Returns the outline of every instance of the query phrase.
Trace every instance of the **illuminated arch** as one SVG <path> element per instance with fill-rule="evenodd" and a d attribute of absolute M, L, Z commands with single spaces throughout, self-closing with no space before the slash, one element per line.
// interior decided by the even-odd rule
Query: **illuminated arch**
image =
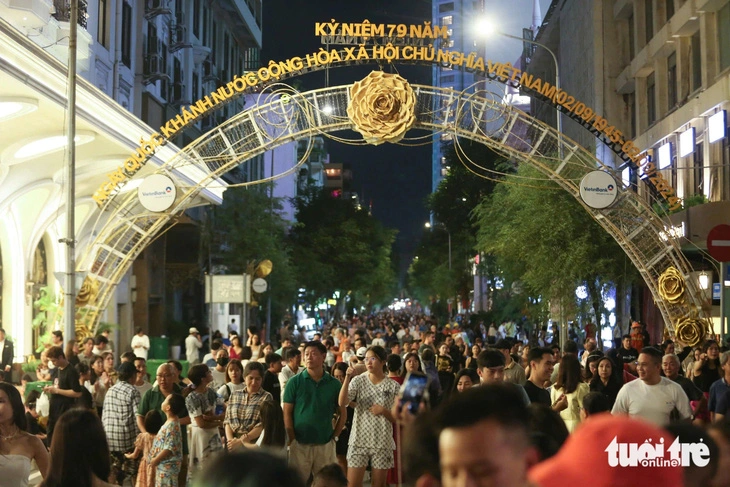
<path fill-rule="evenodd" d="M 613 169 L 605 166 L 584 148 L 547 125 L 512 107 L 502 104 L 500 98 L 484 86 L 477 86 L 474 94 L 429 86 L 411 85 L 416 95 L 416 122 L 412 128 L 431 132 L 441 132 L 476 141 L 513 160 L 533 165 L 575 197 L 599 224 L 616 239 L 638 270 L 652 293 L 671 335 L 678 320 L 694 313 L 703 313 L 698 289 L 689 277 L 691 269 L 675 241 L 660 238 L 665 223 L 632 190 L 622 186 L 621 177 L 616 177 L 619 187 L 617 200 L 609 209 L 597 210 L 585 206 L 579 195 L 579 182 L 586 173 L 599 169 L 614 173 Z M 287 143 L 319 134 L 350 130 L 354 127 L 345 112 L 349 101 L 350 84 L 300 93 L 290 90 L 261 94 L 258 104 L 240 113 L 187 146 L 158 171 L 174 179 L 178 189 L 177 197 L 172 207 L 164 213 L 151 213 L 140 206 L 136 192 L 118 196 L 108 210 L 114 212 L 78 261 L 79 265 L 99 287 L 86 308 L 88 325 L 95 326 L 109 302 L 115 287 L 144 248 L 190 206 L 199 192 L 212 185 L 221 175 L 263 153 Z M 685 281 L 687 300 L 673 305 L 660 298 L 658 281 L 661 274 L 670 266 L 677 268 Z M 177 179 L 172 175 L 183 166 L 195 169 L 203 175 L 198 185 Z M 294 165 L 275 179 L 298 169 Z M 265 181 L 245 183 L 252 185 Z"/>

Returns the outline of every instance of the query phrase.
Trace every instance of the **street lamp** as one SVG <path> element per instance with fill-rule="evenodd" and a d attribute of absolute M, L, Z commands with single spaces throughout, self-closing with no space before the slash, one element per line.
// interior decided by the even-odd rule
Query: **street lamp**
<path fill-rule="evenodd" d="M 559 92 L 561 89 L 561 84 L 560 79 L 559 66 L 556 54 L 549 48 L 545 45 L 539 42 L 505 33 L 498 30 L 493 22 L 487 19 L 482 19 L 477 23 L 476 30 L 478 36 L 485 38 L 494 34 L 500 35 L 508 38 L 517 40 L 541 47 L 551 55 L 555 65 L 555 87 Z M 561 144 L 562 125 L 561 114 L 559 110 L 557 113 L 557 125 L 559 149 L 562 158 L 562 142 Z"/>
<path fill-rule="evenodd" d="M 702 271 L 698 278 L 700 288 L 703 290 L 707 290 L 709 286 L 709 279 L 707 273 L 704 271 Z"/>

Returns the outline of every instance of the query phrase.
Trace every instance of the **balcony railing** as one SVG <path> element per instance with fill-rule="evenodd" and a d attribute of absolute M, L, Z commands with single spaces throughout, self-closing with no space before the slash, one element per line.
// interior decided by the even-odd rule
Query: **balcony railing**
<path fill-rule="evenodd" d="M 56 20 L 64 22 L 70 22 L 71 4 L 70 0 L 54 0 L 54 8 L 55 12 L 53 16 Z M 85 29 L 87 28 L 88 12 L 88 5 L 86 0 L 77 0 L 78 4 L 78 24 Z"/>

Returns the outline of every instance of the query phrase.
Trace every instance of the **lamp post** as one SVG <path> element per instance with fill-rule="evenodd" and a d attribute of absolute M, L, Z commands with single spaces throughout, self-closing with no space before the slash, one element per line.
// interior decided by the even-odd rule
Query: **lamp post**
<path fill-rule="evenodd" d="M 487 20 L 482 20 L 477 31 L 483 37 L 489 34 L 497 34 L 508 38 L 517 40 L 541 47 L 551 55 L 555 65 L 555 87 L 559 92 L 561 88 L 559 65 L 556 54 L 544 44 L 533 40 L 527 39 L 502 32 L 495 28 L 494 24 L 493 24 Z M 562 143 L 561 139 L 562 131 L 562 123 L 560 110 L 557 110 L 557 125 L 559 150 L 562 159 Z"/>

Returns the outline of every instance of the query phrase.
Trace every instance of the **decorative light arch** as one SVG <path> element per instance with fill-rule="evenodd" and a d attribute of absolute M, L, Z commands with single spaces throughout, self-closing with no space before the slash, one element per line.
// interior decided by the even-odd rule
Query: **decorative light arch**
<path fill-rule="evenodd" d="M 533 165 L 575 197 L 599 224 L 614 237 L 639 271 L 655 299 L 669 332 L 674 337 L 677 325 L 689 323 L 702 329 L 706 324 L 697 284 L 689 279 L 691 268 L 675 241 L 660 238 L 665 223 L 629 188 L 623 187 L 620 176 L 571 139 L 523 112 L 501 102 L 501 90 L 489 89 L 488 82 L 475 87 L 472 93 L 421 85 L 411 85 L 414 96 L 414 119 L 409 128 L 434 133 L 444 133 L 481 143 L 512 160 Z M 94 330 L 117 285 L 140 253 L 188 208 L 202 190 L 213 185 L 221 175 L 265 152 L 292 141 L 309 138 L 319 134 L 331 134 L 356 128 L 348 112 L 353 84 L 299 93 L 287 86 L 262 93 L 258 104 L 243 111 L 187 146 L 158 171 L 172 178 L 177 186 L 177 197 L 172 207 L 164 213 L 151 213 L 141 206 L 135 192 L 117 196 L 106 208 L 113 213 L 78 260 L 78 268 L 90 272 L 76 304 L 81 311 L 76 333 L 82 336 Z M 580 198 L 579 184 L 584 175 L 597 169 L 612 173 L 618 184 L 618 197 L 611 207 L 598 210 L 586 206 Z M 670 268 L 675 268 L 683 286 L 680 299 L 665 299 L 660 278 Z M 199 183 L 193 184 L 175 177 L 183 166 L 192 166 L 205 175 Z M 270 178 L 244 183 L 252 186 L 296 171 L 300 163 Z"/>

